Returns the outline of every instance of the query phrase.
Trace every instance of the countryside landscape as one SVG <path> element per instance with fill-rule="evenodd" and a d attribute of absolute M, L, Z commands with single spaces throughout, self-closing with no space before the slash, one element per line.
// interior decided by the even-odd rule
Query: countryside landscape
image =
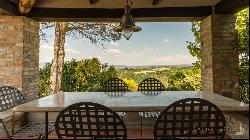
<path fill-rule="evenodd" d="M 98 91 L 103 83 L 110 78 L 117 77 L 124 80 L 128 85 L 130 91 L 136 91 L 139 83 L 143 80 L 150 77 L 156 78 L 162 82 L 167 90 L 182 91 L 199 91 L 201 87 L 201 69 L 196 69 L 191 65 L 160 65 L 138 66 L 129 66 L 121 65 L 111 66 L 107 64 L 103 64 L 96 58 L 91 58 L 93 59 L 88 59 L 77 61 L 73 59 L 73 60 L 65 62 L 63 70 L 62 81 L 62 91 L 66 91 L 70 92 L 75 91 L 82 91 L 80 92 L 89 91 Z M 40 87 L 40 96 L 45 96 L 48 94 L 50 71 L 51 64 L 47 63 L 44 67 L 40 68 L 40 81 L 39 79 Z"/>
<path fill-rule="evenodd" d="M 174 65 L 145 65 L 129 66 L 121 64 L 119 65 L 112 65 L 107 63 L 103 63 L 98 57 L 91 57 L 78 59 L 72 58 L 72 60 L 64 60 L 65 52 L 61 53 L 58 51 L 53 53 L 54 57 L 52 63 L 41 63 L 39 73 L 39 97 L 47 96 L 50 93 L 61 91 L 66 92 L 72 92 L 99 91 L 102 84 L 107 80 L 113 77 L 118 77 L 127 83 L 130 91 L 136 91 L 139 83 L 144 79 L 151 77 L 158 79 L 164 84 L 166 90 L 173 91 L 201 91 L 201 61 L 202 57 L 201 52 L 202 45 L 200 33 L 200 22 L 193 21 L 191 27 L 191 31 L 194 37 L 194 41 L 187 40 L 184 46 L 188 51 L 190 55 L 196 59 L 194 63 L 187 65 L 182 65 L 178 64 Z M 238 72 L 240 76 L 239 84 L 240 86 L 240 100 L 248 104 L 249 100 L 249 53 L 249 7 L 236 14 L 237 20 L 238 39 L 235 43 L 235 50 L 239 55 L 239 68 Z M 97 45 L 105 41 L 107 42 L 120 40 L 122 35 L 116 33 L 112 34 L 108 34 L 102 39 L 87 35 L 79 32 L 80 28 L 77 26 L 89 26 L 93 23 L 76 23 L 68 25 L 67 23 L 67 28 L 78 29 L 75 32 L 79 34 L 86 40 L 90 40 L 90 44 Z M 115 55 L 111 60 L 115 60 L 118 54 L 122 54 L 117 48 L 117 42 L 112 42 L 113 45 L 109 51 L 113 52 L 106 56 Z M 55 24 L 49 23 L 40 23 L 41 29 L 47 29 L 55 26 Z M 61 50 L 59 49 L 71 50 L 68 48 L 64 49 L 64 44 L 61 48 L 55 45 L 53 50 Z M 41 30 L 40 38 L 48 37 Z M 66 34 L 72 38 L 78 39 L 80 37 L 75 37 L 74 34 Z M 169 40 L 165 38 L 163 42 L 169 44 Z M 97 32 L 95 27 L 91 32 Z M 173 46 L 166 49 L 175 49 Z M 64 42 L 65 40 L 66 32 L 64 32 Z M 129 41 L 126 45 L 124 46 L 129 46 Z M 148 48 L 147 51 L 151 51 Z M 99 32 L 95 34 L 100 34 Z"/>

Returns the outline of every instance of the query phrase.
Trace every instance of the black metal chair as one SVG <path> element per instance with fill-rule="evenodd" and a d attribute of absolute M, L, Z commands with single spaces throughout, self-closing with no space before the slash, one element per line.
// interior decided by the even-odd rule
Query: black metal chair
<path fill-rule="evenodd" d="M 108 80 L 102 85 L 102 87 L 101 91 L 106 92 L 125 92 L 129 91 L 128 86 L 124 81 L 118 78 L 112 78 Z"/>
<path fill-rule="evenodd" d="M 144 79 L 138 86 L 138 91 L 139 91 L 143 94 L 147 96 L 155 96 L 160 94 L 162 90 L 163 92 L 165 89 L 164 85 L 158 80 L 154 78 L 146 78 L 148 79 Z M 159 116 L 160 112 L 139 112 L 139 114 L 141 117 L 145 117 L 156 118 Z"/>
<path fill-rule="evenodd" d="M 197 98 L 186 98 L 173 103 L 166 108 L 160 115 L 155 122 L 153 134 L 155 139 L 160 139 L 191 138 L 219 138 L 223 138 L 225 134 L 226 128 L 226 122 L 223 114 L 217 106 L 210 102 L 206 100 Z"/>
<path fill-rule="evenodd" d="M 158 80 L 154 78 L 146 78 L 148 79 L 144 79 L 138 86 L 138 91 L 143 91 L 141 92 L 146 91 L 165 91 L 165 88 L 163 84 Z"/>
<path fill-rule="evenodd" d="M 80 139 L 125 139 L 127 138 L 127 130 L 125 125 L 122 119 L 114 112 L 109 108 L 100 104 L 89 102 L 82 102 L 74 104 L 73 104 L 67 107 L 59 113 L 58 117 L 57 117 L 55 126 L 56 130 L 56 133 L 59 139 L 64 139 L 68 138 L 73 139 L 79 138 Z"/>
<path fill-rule="evenodd" d="M 106 95 L 112 97 L 119 97 L 124 95 L 126 93 L 124 92 L 105 92 Z"/>
<path fill-rule="evenodd" d="M 127 92 L 129 91 L 128 86 L 122 79 L 116 78 L 112 78 L 108 80 L 102 85 L 102 87 L 101 91 L 104 92 L 105 92 L 105 94 L 109 96 L 116 97 L 122 96 Z M 123 117 L 126 113 L 124 112 L 117 112 L 119 116 Z"/>
<path fill-rule="evenodd" d="M 25 126 L 12 133 L 8 131 L 6 124 L 6 120 L 9 119 L 12 121 L 12 127 L 14 127 L 13 123 L 15 123 L 13 113 L 8 115 L 7 114 L 4 118 L 0 118 L 0 123 L 1 123 L 6 134 L 6 138 L 17 138 L 19 137 L 24 138 L 23 136 L 31 137 L 33 136 L 37 136 L 40 138 L 45 138 L 45 123 L 32 123 L 28 124 Z M 11 109 L 21 104 L 25 103 L 25 98 L 23 94 L 17 89 L 11 86 L 2 86 L 4 87 L 0 87 L 0 112 L 3 113 L 6 111 Z M 49 132 L 51 132 L 54 128 L 54 124 L 55 123 L 51 122 L 47 125 L 49 125 Z M 14 129 L 15 128 L 12 128 L 12 132 Z"/>

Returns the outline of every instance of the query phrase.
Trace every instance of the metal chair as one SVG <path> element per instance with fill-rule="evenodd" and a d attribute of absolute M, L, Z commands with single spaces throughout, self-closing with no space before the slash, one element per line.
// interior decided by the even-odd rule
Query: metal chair
<path fill-rule="evenodd" d="M 154 78 L 146 78 L 148 79 L 144 79 L 138 86 L 138 91 L 165 91 L 165 88 L 163 84 L 158 80 Z"/>
<path fill-rule="evenodd" d="M 128 86 L 124 81 L 118 78 L 112 78 L 108 80 L 102 85 L 102 87 L 101 91 L 106 92 L 125 92 L 129 91 Z"/>
<path fill-rule="evenodd" d="M 31 123 L 23 127 L 12 133 L 8 131 L 6 124 L 6 120 L 9 119 L 11 119 L 12 123 L 12 131 L 14 131 L 14 127 L 13 123 L 15 123 L 14 120 L 13 113 L 0 118 L 0 123 L 1 123 L 6 134 L 6 137 L 9 138 L 16 138 L 20 137 L 24 138 L 23 136 L 31 137 L 36 136 L 38 136 L 38 138 L 45 138 L 45 123 Z M 17 89 L 11 86 L 2 86 L 4 87 L 0 87 L 0 112 L 2 113 L 15 107 L 21 104 L 25 103 L 25 98 L 23 94 Z M 54 124 L 55 123 L 51 122 L 47 125 L 49 125 L 49 132 L 51 132 L 54 128 Z"/>
<path fill-rule="evenodd" d="M 155 122 L 153 134 L 155 139 L 162 139 L 164 138 L 169 139 L 174 138 L 172 139 L 179 138 L 197 138 L 201 137 L 210 138 L 223 138 L 225 134 L 226 122 L 223 114 L 217 106 L 210 102 L 206 100 L 197 98 L 186 98 L 173 103 L 166 108 L 160 115 Z"/>
<path fill-rule="evenodd" d="M 58 117 L 57 117 L 55 126 L 56 130 L 56 133 L 59 139 L 64 139 L 68 138 L 73 139 L 79 138 L 80 139 L 125 139 L 127 138 L 127 130 L 125 125 L 122 119 L 114 112 L 109 108 L 100 104 L 89 102 L 82 102 L 74 104 L 73 104 L 67 107 L 59 113 Z"/>
<path fill-rule="evenodd" d="M 148 79 L 144 79 L 138 86 L 138 91 L 139 91 L 143 94 L 147 96 L 155 96 L 161 93 L 161 91 L 164 91 L 165 89 L 164 85 L 158 80 L 154 78 L 146 78 Z M 159 116 L 160 112 L 139 112 L 139 115 L 142 117 L 146 117 L 157 118 Z"/>
<path fill-rule="evenodd" d="M 165 89 L 164 85 L 158 80 L 154 78 L 146 78 L 148 79 L 144 79 L 138 86 L 138 91 L 139 91 L 143 94 L 147 96 L 155 96 L 160 94 L 162 90 L 163 92 Z M 141 116 L 141 134 L 142 132 L 142 123 L 143 117 L 148 118 L 157 118 L 160 114 L 162 112 L 139 112 L 139 116 Z"/>
<path fill-rule="evenodd" d="M 128 86 L 122 79 L 116 78 L 112 78 L 108 80 L 102 85 L 102 87 L 101 91 L 104 92 L 105 92 L 105 94 L 109 96 L 116 97 L 122 96 L 127 92 L 129 91 Z M 127 114 L 124 112 L 117 112 L 118 115 L 122 117 Z"/>

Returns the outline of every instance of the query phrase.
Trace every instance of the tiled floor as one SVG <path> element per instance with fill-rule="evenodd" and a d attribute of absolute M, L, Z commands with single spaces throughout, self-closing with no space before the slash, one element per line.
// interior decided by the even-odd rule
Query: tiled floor
<path fill-rule="evenodd" d="M 141 137 L 141 133 L 140 129 L 135 129 L 133 130 L 128 130 L 128 137 L 126 138 L 131 139 L 153 139 L 153 133 L 152 129 L 144 129 L 143 134 Z M 54 131 L 49 135 L 49 139 L 57 139 L 56 133 Z M 223 138 L 226 139 L 232 139 L 227 135 Z"/>
<path fill-rule="evenodd" d="M 137 129 L 138 130 L 128 130 L 128 133 L 127 131 L 128 137 L 126 138 L 131 139 L 153 139 L 153 137 L 152 130 L 146 129 L 148 130 L 144 130 L 143 136 L 141 136 L 141 131 Z M 57 139 L 57 137 L 55 131 L 54 131 L 49 135 L 49 139 Z"/>
<path fill-rule="evenodd" d="M 144 128 L 142 136 L 141 137 L 141 133 L 140 129 L 130 129 L 127 131 L 128 137 L 126 138 L 131 139 L 153 139 L 153 130 L 149 128 Z M 54 130 L 49 136 L 49 139 L 57 139 L 57 136 Z M 227 135 L 223 138 L 226 139 L 231 139 L 231 137 Z M 0 136 L 0 140 L 1 139 L 4 138 L 4 137 L 1 138 L 1 134 Z"/>

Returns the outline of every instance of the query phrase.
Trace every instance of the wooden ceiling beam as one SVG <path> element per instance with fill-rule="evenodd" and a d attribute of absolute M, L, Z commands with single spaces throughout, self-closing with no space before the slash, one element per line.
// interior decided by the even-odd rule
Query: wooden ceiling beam
<path fill-rule="evenodd" d="M 32 11 L 27 14 L 28 17 L 41 18 L 43 17 L 48 18 L 101 18 L 117 18 L 121 19 L 123 14 L 124 14 L 124 9 L 122 8 L 114 9 L 92 8 L 41 8 L 33 7 Z M 212 8 L 209 6 L 202 6 L 200 7 L 177 7 L 155 8 L 134 8 L 131 10 L 131 14 L 132 14 L 134 18 L 138 18 L 169 17 L 204 17 L 210 15 L 212 12 Z"/>
<path fill-rule="evenodd" d="M 8 0 L 0 0 L 0 9 L 6 10 L 7 11 L 15 15 L 19 15 L 18 9 L 16 5 L 10 1 Z"/>
<path fill-rule="evenodd" d="M 95 4 L 99 2 L 99 0 L 89 0 L 89 2 L 91 5 Z"/>
<path fill-rule="evenodd" d="M 220 2 L 215 5 L 215 13 L 218 14 L 234 14 L 247 7 L 249 7 L 249 0 L 221 0 Z"/>
<path fill-rule="evenodd" d="M 162 0 L 153 0 L 152 3 L 152 5 L 156 5 L 160 3 L 159 2 Z"/>
<path fill-rule="evenodd" d="M 18 8 L 20 13 L 23 15 L 24 15 L 28 14 L 31 10 L 36 1 L 37 0 L 19 0 Z"/>

